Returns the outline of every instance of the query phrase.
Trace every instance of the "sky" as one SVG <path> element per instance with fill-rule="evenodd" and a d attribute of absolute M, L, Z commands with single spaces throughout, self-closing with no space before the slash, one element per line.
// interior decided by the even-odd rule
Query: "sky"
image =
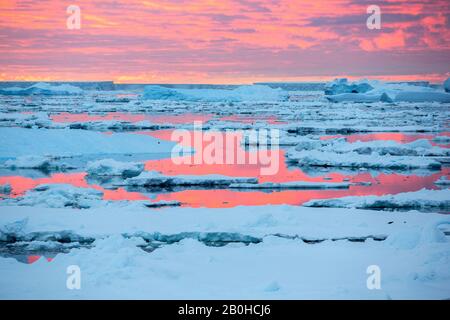
<path fill-rule="evenodd" d="M 109 80 L 125 83 L 245 83 L 268 81 L 320 81 L 338 77 L 361 78 L 367 77 L 394 80 L 423 80 L 441 81 L 450 75 L 450 0 L 172 0 L 116 1 L 54 0 L 22 1 L 0 0 L 0 80 L 63 81 L 92 81 Z M 381 10 L 381 29 L 370 30 L 365 24 L 370 15 L 366 12 L 368 5 L 378 5 Z M 68 29 L 66 22 L 70 15 L 66 12 L 68 5 L 77 5 L 80 9 L 81 29 Z"/>

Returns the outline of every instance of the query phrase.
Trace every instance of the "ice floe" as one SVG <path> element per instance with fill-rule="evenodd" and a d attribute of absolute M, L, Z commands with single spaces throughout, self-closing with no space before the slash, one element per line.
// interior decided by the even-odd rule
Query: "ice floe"
<path fill-rule="evenodd" d="M 169 154 L 175 144 L 171 142 L 161 140 L 145 135 L 122 133 L 118 133 L 110 135 L 90 131 L 66 129 L 57 130 L 41 129 L 5 128 L 0 128 L 0 157 L 17 157 L 30 155 L 41 156 L 51 155 L 54 156 L 88 154 L 147 153 L 154 153 Z"/>
<path fill-rule="evenodd" d="M 349 187 L 353 183 L 343 182 L 317 182 L 295 181 L 278 183 L 272 182 L 268 182 L 256 184 L 252 183 L 234 183 L 228 186 L 229 188 L 236 189 L 345 189 Z"/>
<path fill-rule="evenodd" d="M 216 174 L 204 175 L 186 175 L 168 176 L 156 171 L 145 171 L 138 176 L 124 180 L 123 185 L 131 186 L 154 187 L 163 187 L 186 186 L 228 186 L 234 183 L 244 183 L 255 184 L 258 182 L 257 178 L 245 177 L 233 177 Z"/>
<path fill-rule="evenodd" d="M 414 210 L 421 209 L 450 210 L 450 189 L 438 190 L 432 190 L 422 189 L 422 190 L 414 192 L 401 193 L 393 195 L 375 196 L 354 196 L 332 199 L 312 200 L 303 204 L 305 207 L 319 207 L 342 208 L 373 209 L 383 210 L 388 209 Z"/>
<path fill-rule="evenodd" d="M 392 141 L 377 141 L 348 143 L 345 138 L 329 139 L 322 140 L 317 138 L 299 137 L 297 145 L 289 150 L 286 155 L 289 162 L 305 166 L 336 167 L 367 168 L 413 169 L 437 169 L 441 168 L 441 162 L 431 157 L 437 156 L 448 157 L 450 153 L 449 149 L 432 146 L 428 140 L 423 139 L 403 144 Z"/>

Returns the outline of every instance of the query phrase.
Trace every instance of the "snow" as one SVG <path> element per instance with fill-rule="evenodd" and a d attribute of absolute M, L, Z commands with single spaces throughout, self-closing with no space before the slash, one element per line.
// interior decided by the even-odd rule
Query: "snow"
<path fill-rule="evenodd" d="M 450 219 L 438 214 L 376 212 L 344 209 L 303 208 L 286 206 L 269 206 L 261 208 L 244 207 L 229 209 L 217 209 L 213 215 L 208 209 L 165 208 L 153 216 L 142 210 L 113 210 L 104 208 L 86 209 L 84 214 L 79 214 L 70 209 L 43 209 L 38 211 L 24 207 L 4 207 L 0 220 L 0 234 L 14 234 L 24 242 L 29 236 L 31 248 L 46 245 L 42 239 L 67 239 L 66 241 L 94 241 L 91 248 L 74 248 L 67 254 L 59 254 L 50 262 L 43 258 L 28 266 L 10 258 L 0 258 L 0 286 L 9 290 L 0 290 L 1 299 L 21 298 L 92 299 L 98 298 L 193 299 L 299 299 L 304 298 L 333 299 L 447 299 L 450 276 L 448 265 L 450 261 L 449 242 L 438 227 L 450 223 Z M 379 265 L 382 271 L 382 290 L 368 290 L 366 286 L 367 267 L 374 264 Z M 66 289 L 67 269 L 69 265 L 78 265 L 81 271 L 81 290 Z M 228 239 L 232 244 L 219 247 L 204 244 Z M 62 230 L 72 230 L 72 235 L 66 232 L 63 238 L 54 233 Z M 143 251 L 153 242 L 156 246 L 152 252 Z M 375 241 L 370 235 L 376 235 L 385 241 Z M 361 242 L 347 241 L 367 237 Z M 320 243 L 311 242 L 315 239 L 325 239 Z M 250 241 L 248 245 L 234 241 Z M 54 246 L 54 240 L 50 240 L 47 245 Z"/>
<path fill-rule="evenodd" d="M 438 190 L 431 190 L 423 189 L 419 191 L 403 193 L 393 195 L 375 196 L 354 196 L 332 199 L 316 200 L 312 200 L 302 204 L 307 207 L 322 207 L 345 208 L 372 209 L 401 209 L 414 210 L 421 209 L 450 210 L 450 189 Z"/>
<path fill-rule="evenodd" d="M 127 178 L 137 176 L 144 170 L 144 164 L 135 162 L 122 162 L 111 159 L 103 159 L 88 163 L 86 171 L 87 171 L 89 175 L 98 176 L 121 176 Z"/>
<path fill-rule="evenodd" d="M 146 135 L 142 135 L 125 133 L 117 133 L 110 135 L 106 135 L 102 133 L 71 129 L 54 130 L 42 129 L 0 128 L 0 157 L 18 157 L 31 155 L 36 156 L 44 156 L 48 155 L 57 156 L 62 156 L 86 154 L 147 153 L 170 153 L 175 143 L 164 141 Z"/>
<path fill-rule="evenodd" d="M 273 89 L 268 86 L 260 85 L 249 85 L 247 86 L 241 86 L 234 89 L 226 90 L 228 89 L 177 89 L 158 86 L 147 86 L 144 91 L 143 98 L 149 100 L 165 100 L 188 101 L 211 102 L 229 102 L 252 101 L 281 101 L 287 99 L 287 92 L 280 89 Z"/>
<path fill-rule="evenodd" d="M 67 84 L 56 85 L 52 85 L 48 83 L 41 82 L 26 88 L 14 87 L 7 88 L 3 89 L 0 89 L 0 94 L 7 95 L 78 95 L 83 93 L 83 90 L 75 86 Z"/>
<path fill-rule="evenodd" d="M 161 187 L 186 186 L 227 186 L 234 183 L 257 183 L 257 179 L 249 177 L 233 177 L 215 174 L 205 175 L 186 175 L 168 176 L 156 171 L 146 171 L 135 177 L 126 179 L 123 183 L 123 185 L 132 186 Z"/>

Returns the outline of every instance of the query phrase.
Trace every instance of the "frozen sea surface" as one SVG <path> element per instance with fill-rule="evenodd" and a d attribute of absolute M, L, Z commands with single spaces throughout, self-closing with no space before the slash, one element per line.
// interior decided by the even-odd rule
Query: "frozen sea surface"
<path fill-rule="evenodd" d="M 403 102 L 332 103 L 319 91 L 255 90 L 247 101 L 245 90 L 233 92 L 234 88 L 220 88 L 225 100 L 197 98 L 204 93 L 200 89 L 189 99 L 179 99 L 170 91 L 170 99 L 160 100 L 145 99 L 143 90 L 98 91 L 88 90 L 71 94 L 0 95 L 0 256 L 0 297 L 5 298 L 321 298 L 450 298 L 450 230 L 448 189 L 450 137 L 449 122 L 450 104 L 434 102 Z M 169 156 L 175 143 L 172 138 L 173 130 L 182 129 L 194 134 L 194 122 L 208 132 L 227 137 L 231 130 L 280 129 L 280 142 L 274 149 L 279 167 L 275 175 L 261 175 L 262 164 L 175 164 Z M 65 267 L 79 263 L 86 276 L 85 289 L 75 293 L 65 288 Z M 377 264 L 384 270 L 381 290 L 367 290 L 367 266 Z M 240 150 L 249 158 L 259 152 L 241 138 L 234 146 L 224 146 L 223 153 Z M 187 152 L 204 152 L 208 145 L 184 141 Z M 207 88 L 207 97 L 214 97 L 214 88 Z M 100 261 L 112 261 L 107 266 Z"/>

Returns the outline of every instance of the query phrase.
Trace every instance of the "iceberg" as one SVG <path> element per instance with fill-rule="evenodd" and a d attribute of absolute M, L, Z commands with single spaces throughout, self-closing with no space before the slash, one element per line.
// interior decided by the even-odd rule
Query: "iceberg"
<path fill-rule="evenodd" d="M 41 82 L 25 88 L 17 87 L 13 87 L 2 89 L 0 89 L 0 94 L 7 95 L 78 95 L 83 93 L 83 90 L 79 88 L 72 85 L 66 84 L 56 85 L 52 85 L 48 83 Z"/>
<path fill-rule="evenodd" d="M 450 94 L 428 86 L 423 86 L 406 83 L 391 83 L 374 80 L 367 80 L 365 79 L 353 82 L 349 82 L 345 79 L 336 79 L 326 85 L 325 90 L 326 99 L 332 102 L 350 102 L 361 103 L 384 102 L 390 103 L 395 102 L 435 102 L 446 103 L 450 102 Z"/>
<path fill-rule="evenodd" d="M 445 80 L 443 85 L 444 87 L 445 92 L 450 92 L 450 77 Z"/>
<path fill-rule="evenodd" d="M 366 81 L 357 82 L 351 83 L 345 78 L 339 78 L 341 79 L 336 79 L 331 82 L 326 84 L 324 89 L 325 95 L 334 95 L 348 93 L 366 93 L 374 88 Z"/>
<path fill-rule="evenodd" d="M 181 101 L 204 102 L 232 102 L 255 101 L 284 101 L 288 99 L 288 93 L 279 88 L 275 89 L 262 85 L 246 85 L 244 86 L 240 86 L 234 89 L 181 89 L 169 88 L 158 86 L 147 86 L 144 91 L 143 98 L 147 100 L 168 100 Z"/>

